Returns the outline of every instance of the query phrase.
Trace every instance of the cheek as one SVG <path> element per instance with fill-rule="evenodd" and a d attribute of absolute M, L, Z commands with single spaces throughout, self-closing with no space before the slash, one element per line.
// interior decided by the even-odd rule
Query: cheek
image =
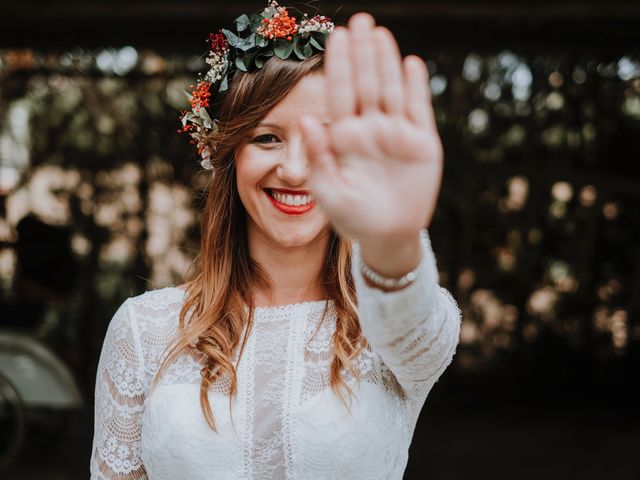
<path fill-rule="evenodd" d="M 260 162 L 246 150 L 243 152 L 239 153 L 236 159 L 236 180 L 238 192 L 243 202 L 246 201 L 248 195 L 252 192 L 256 190 L 258 182 L 264 177 L 264 172 L 260 167 Z"/>
<path fill-rule="evenodd" d="M 275 164 L 273 161 L 273 154 L 267 151 L 263 151 L 249 145 L 239 149 L 236 158 L 236 185 L 238 190 L 238 194 L 242 203 L 249 212 L 253 210 L 252 206 L 257 202 L 256 196 L 262 193 L 261 188 L 265 186 L 268 177 Z"/>
<path fill-rule="evenodd" d="M 255 190 L 260 182 L 264 181 L 274 167 L 273 156 L 270 152 L 262 152 L 248 146 L 240 150 L 236 158 L 236 177 L 238 190 Z"/>

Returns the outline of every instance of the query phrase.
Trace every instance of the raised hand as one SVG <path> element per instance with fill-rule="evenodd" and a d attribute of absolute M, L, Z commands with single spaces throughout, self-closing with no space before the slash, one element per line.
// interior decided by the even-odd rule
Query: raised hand
<path fill-rule="evenodd" d="M 443 150 L 435 123 L 428 83 L 428 72 L 424 61 L 416 56 L 401 57 L 396 41 L 388 29 L 375 25 L 373 17 L 365 13 L 358 13 L 351 18 L 347 27 L 337 27 L 329 37 L 325 57 L 325 92 L 331 123 L 325 128 L 314 115 L 302 116 L 300 123 L 309 159 L 311 174 L 310 184 L 312 192 L 341 235 L 382 246 L 387 238 L 391 244 L 398 239 L 415 238 L 420 229 L 430 224 L 435 208 L 442 176 Z"/>

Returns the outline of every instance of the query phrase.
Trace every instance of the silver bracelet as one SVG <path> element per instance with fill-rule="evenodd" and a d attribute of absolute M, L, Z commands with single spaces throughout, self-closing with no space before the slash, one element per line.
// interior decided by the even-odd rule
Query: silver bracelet
<path fill-rule="evenodd" d="M 417 279 L 420 272 L 423 267 L 423 259 L 421 259 L 419 265 L 412 271 L 399 278 L 395 278 L 385 277 L 372 270 L 365 262 L 361 260 L 361 271 L 362 275 L 375 285 L 389 289 L 401 289 L 412 283 Z"/>

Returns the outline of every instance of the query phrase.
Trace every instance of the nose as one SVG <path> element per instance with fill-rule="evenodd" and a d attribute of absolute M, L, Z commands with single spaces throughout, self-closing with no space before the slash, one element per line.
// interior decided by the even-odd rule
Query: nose
<path fill-rule="evenodd" d="M 291 140 L 283 151 L 277 169 L 277 175 L 282 181 L 292 186 L 298 186 L 303 184 L 309 179 L 309 165 L 306 150 L 301 135 L 290 138 Z"/>

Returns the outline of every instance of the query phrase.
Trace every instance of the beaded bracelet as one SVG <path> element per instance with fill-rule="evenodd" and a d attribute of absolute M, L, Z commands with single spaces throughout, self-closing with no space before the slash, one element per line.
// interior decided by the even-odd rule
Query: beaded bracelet
<path fill-rule="evenodd" d="M 375 272 L 362 260 L 360 269 L 363 276 L 376 286 L 388 289 L 400 289 L 405 287 L 414 282 L 418 277 L 423 267 L 423 261 L 421 260 L 418 266 L 410 272 L 399 278 L 395 278 L 385 277 Z"/>

